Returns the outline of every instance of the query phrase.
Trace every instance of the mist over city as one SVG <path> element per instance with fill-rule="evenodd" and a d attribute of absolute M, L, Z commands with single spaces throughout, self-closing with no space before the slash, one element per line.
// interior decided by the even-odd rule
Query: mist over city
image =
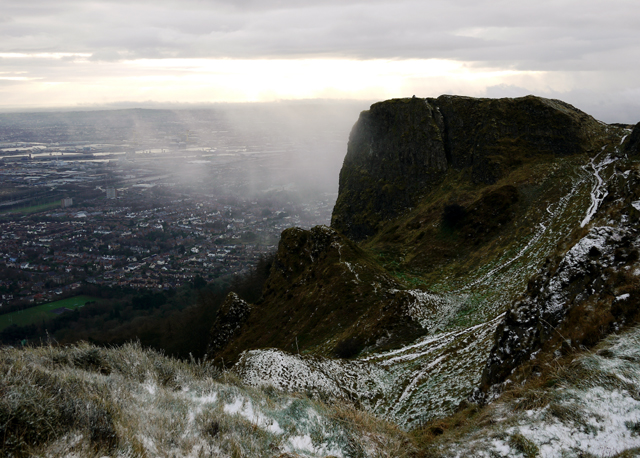
<path fill-rule="evenodd" d="M 308 228 L 320 224 L 329 224 L 338 189 L 338 177 L 351 125 L 363 107 L 361 102 L 287 102 L 256 104 L 223 104 L 214 108 L 189 110 L 133 109 L 103 111 L 29 113 L 0 115 L 2 261 L 4 265 L 2 311 L 74 294 L 83 282 L 99 285 L 172 290 L 200 276 L 207 281 L 246 273 L 263 256 L 274 252 L 282 229 L 293 226 Z"/>

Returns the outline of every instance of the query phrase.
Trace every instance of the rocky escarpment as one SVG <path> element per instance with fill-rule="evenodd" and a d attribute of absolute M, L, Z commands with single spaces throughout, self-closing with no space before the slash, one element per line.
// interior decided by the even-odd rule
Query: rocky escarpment
<path fill-rule="evenodd" d="M 493 184 L 511 170 L 526 161 L 544 156 L 566 156 L 595 150 L 595 142 L 604 127 L 591 117 L 564 102 L 531 96 L 515 99 L 482 99 L 454 96 L 442 96 L 435 99 L 397 99 L 375 104 L 361 114 L 350 135 L 348 149 L 340 175 L 339 195 L 332 217 L 332 226 L 354 240 L 361 240 L 376 233 L 383 224 L 417 203 L 420 198 L 436 188 L 442 181 L 448 169 L 465 170 L 473 184 Z"/>
<path fill-rule="evenodd" d="M 495 100 L 443 96 L 437 99 L 406 99 L 381 102 L 362 114 L 352 132 L 332 224 L 307 230 L 292 228 L 284 231 L 261 299 L 253 305 L 247 319 L 215 355 L 227 363 L 239 360 L 238 371 L 246 382 L 270 384 L 287 389 L 311 389 L 286 375 L 295 370 L 312 380 L 324 380 L 313 386 L 360 400 L 363 406 L 408 428 L 450 413 L 480 384 L 477 400 L 485 399 L 504 381 L 526 379 L 559 356 L 592 345 L 612 331 L 636 321 L 636 226 L 640 205 L 638 163 L 639 126 L 603 124 L 562 102 L 531 97 Z"/>
<path fill-rule="evenodd" d="M 400 293 L 404 286 L 378 266 L 361 248 L 329 227 L 318 226 L 308 230 L 290 228 L 283 232 L 270 274 L 263 288 L 263 298 L 251 307 L 251 313 L 232 323 L 238 323 L 233 332 L 226 331 L 216 324 L 212 330 L 212 354 L 220 361 L 235 362 L 241 352 L 249 349 L 274 347 L 291 352 L 305 352 L 312 350 L 317 353 L 342 357 L 355 355 L 366 347 L 385 348 L 410 341 L 424 333 L 424 329 L 410 313 L 411 297 Z"/>
<path fill-rule="evenodd" d="M 634 127 L 629 137 L 625 146 L 625 153 L 629 155 L 640 155 L 640 122 L 634 126 Z"/>
<path fill-rule="evenodd" d="M 471 399 L 477 402 L 485 402 L 501 391 L 503 385 L 507 380 L 520 381 L 540 373 L 549 361 L 569 353 L 592 347 L 609 334 L 630 325 L 636 324 L 640 318 L 640 273 L 639 264 L 640 233 L 637 226 L 640 221 L 640 172 L 628 163 L 619 165 L 611 178 L 601 210 L 589 228 L 577 228 L 570 239 L 562 242 L 554 256 L 548 258 L 538 273 L 530 279 L 526 293 L 514 303 L 497 329 L 495 343 L 484 370 L 479 388 L 473 394 Z M 623 151 L 626 156 L 632 151 L 633 143 L 627 143 Z"/>
<path fill-rule="evenodd" d="M 524 238 L 535 236 L 539 207 L 560 198 L 568 189 L 557 185 L 558 176 L 571 172 L 589 156 L 583 153 L 602 148 L 605 126 L 563 102 L 532 97 L 496 100 L 445 96 L 434 99 L 403 99 L 377 103 L 361 115 L 352 132 L 340 180 L 340 194 L 334 210 L 332 228 L 318 227 L 305 231 L 294 227 L 283 232 L 273 267 L 263 289 L 263 296 L 230 334 L 209 348 L 218 359 L 233 363 L 244 350 L 273 347 L 283 350 L 344 357 L 399 346 L 456 320 L 456 309 L 475 309 L 475 305 L 458 299 L 451 301 L 432 293 L 431 284 L 446 267 L 448 279 L 463 278 L 508 253 L 517 252 Z M 401 213 L 407 216 L 397 217 L 364 245 L 353 242 L 377 231 L 390 218 Z M 577 160 L 555 161 L 571 156 L 583 156 Z M 458 209 L 450 219 L 446 210 Z M 221 334 L 217 327 L 211 334 Z"/>
<path fill-rule="evenodd" d="M 208 347 L 208 353 L 213 355 L 217 354 L 231 342 L 247 319 L 251 311 L 251 306 L 243 300 L 234 292 L 230 292 L 220 308 L 210 332 L 210 339 Z M 219 360 L 224 363 L 223 359 Z"/>

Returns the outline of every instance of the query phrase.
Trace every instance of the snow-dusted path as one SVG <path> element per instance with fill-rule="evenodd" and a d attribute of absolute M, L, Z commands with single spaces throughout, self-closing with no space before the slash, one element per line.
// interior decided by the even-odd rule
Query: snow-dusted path
<path fill-rule="evenodd" d="M 594 183 L 591 192 L 591 204 L 587 211 L 586 215 L 581 223 L 581 227 L 585 227 L 591 220 L 608 194 L 608 192 L 605 187 L 606 181 L 601 175 L 608 165 L 614 163 L 617 159 L 613 158 L 609 155 L 606 155 L 600 162 L 596 162 L 599 154 L 590 159 L 589 167 L 590 166 L 593 173 Z M 606 146 L 604 146 L 600 155 L 604 152 Z M 616 147 L 617 152 L 618 147 Z"/>
<path fill-rule="evenodd" d="M 493 342 L 493 334 L 502 314 L 491 321 L 462 330 L 429 336 L 405 348 L 355 360 L 341 360 L 293 355 L 277 350 L 251 351 L 244 354 L 235 369 L 245 383 L 254 386 L 272 385 L 286 391 L 312 392 L 352 399 L 380 416 L 394 421 L 405 427 L 411 427 L 436 416 L 443 415 L 451 411 L 469 394 L 470 390 L 478 381 L 480 373 L 478 369 L 484 362 Z M 447 387 L 446 393 L 441 392 L 443 385 Z"/>

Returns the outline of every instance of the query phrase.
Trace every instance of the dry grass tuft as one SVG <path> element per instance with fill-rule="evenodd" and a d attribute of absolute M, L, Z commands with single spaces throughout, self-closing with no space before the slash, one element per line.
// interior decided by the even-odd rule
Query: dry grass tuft
<path fill-rule="evenodd" d="M 347 403 L 342 402 L 334 405 L 333 417 L 346 426 L 350 433 L 350 446 L 351 456 L 412 458 L 422 456 L 410 439 L 411 438 L 395 424 L 381 420 L 368 412 L 358 409 Z"/>
<path fill-rule="evenodd" d="M 508 441 L 509 445 L 519 452 L 523 454 L 525 458 L 536 458 L 539 454 L 539 448 L 532 442 L 528 439 L 519 433 L 511 435 Z"/>
<path fill-rule="evenodd" d="M 131 344 L 118 348 L 100 348 L 85 343 L 68 347 L 46 347 L 21 349 L 5 348 L 0 355 L 0 456 L 12 457 L 41 456 L 112 456 L 135 457 L 168 456 L 228 456 L 232 457 L 325 456 L 333 454 L 349 456 L 402 457 L 418 456 L 407 435 L 397 427 L 346 404 L 327 405 L 301 394 L 288 395 L 271 387 L 257 389 L 243 386 L 235 374 L 221 371 L 205 361 L 179 361 Z"/>

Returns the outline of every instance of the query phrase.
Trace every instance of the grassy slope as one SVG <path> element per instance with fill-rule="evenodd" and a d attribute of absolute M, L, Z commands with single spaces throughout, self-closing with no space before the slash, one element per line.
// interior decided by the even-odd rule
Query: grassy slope
<path fill-rule="evenodd" d="M 384 457 L 545 456 L 635 457 L 640 447 L 637 431 L 640 420 L 640 327 L 608 338 L 591 352 L 572 354 L 556 361 L 540 378 L 506 392 L 500 400 L 484 408 L 469 407 L 448 418 L 435 420 L 407 435 L 394 426 L 341 402 L 326 404 L 299 394 L 289 395 L 269 387 L 255 389 L 241 385 L 234 376 L 199 362 L 180 362 L 130 344 L 118 349 L 103 349 L 84 344 L 66 348 L 4 349 L 0 361 L 0 431 L 2 456 L 120 456 L 137 457 L 160 456 L 310 456 L 379 456 Z"/>
<path fill-rule="evenodd" d="M 471 406 L 446 419 L 435 420 L 412 433 L 417 443 L 429 457 L 523 457 L 527 458 L 567 456 L 598 457 L 631 457 L 640 454 L 640 436 L 637 431 L 640 420 L 640 399 L 638 394 L 640 387 L 640 328 L 636 327 L 621 334 L 610 336 L 590 352 L 574 353 L 557 359 L 538 377 L 523 385 L 517 385 L 505 392 L 499 400 L 483 408 Z"/>
<path fill-rule="evenodd" d="M 270 388 L 257 390 L 241 385 L 231 374 L 223 373 L 207 363 L 178 361 L 134 345 L 105 349 L 83 344 L 64 348 L 46 347 L 2 350 L 0 361 L 0 455 L 5 456 L 112 456 L 135 457 L 168 456 L 198 457 L 203 456 L 242 457 L 301 456 L 373 456 L 406 457 L 416 453 L 406 435 L 396 427 L 342 403 L 326 405 L 302 395 L 287 395 Z"/>
<path fill-rule="evenodd" d="M 612 457 L 637 456 L 640 440 L 637 430 L 640 423 L 640 327 L 610 337 L 590 352 L 574 353 L 557 360 L 537 379 L 506 392 L 498 401 L 484 408 L 471 406 L 448 418 L 435 420 L 407 435 L 394 426 L 341 402 L 326 404 L 299 394 L 289 395 L 269 387 L 255 389 L 241 385 L 233 375 L 199 362 L 180 362 L 130 344 L 118 349 L 103 349 L 84 344 L 65 348 L 4 349 L 0 359 L 0 431 L 2 456 L 120 456 L 137 457 L 160 456 L 306 456 L 457 457 L 467 456 L 508 457 L 563 456 Z"/>

